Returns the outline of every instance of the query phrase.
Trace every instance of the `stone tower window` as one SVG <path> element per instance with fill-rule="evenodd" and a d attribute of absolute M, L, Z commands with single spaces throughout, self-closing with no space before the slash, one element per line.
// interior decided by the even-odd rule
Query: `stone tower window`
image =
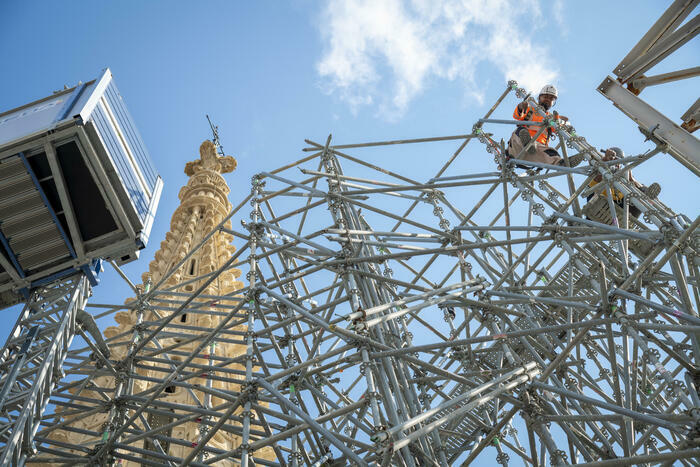
<path fill-rule="evenodd" d="M 189 266 L 188 273 L 190 276 L 194 276 L 195 275 L 196 267 L 196 259 L 192 259 Z"/>

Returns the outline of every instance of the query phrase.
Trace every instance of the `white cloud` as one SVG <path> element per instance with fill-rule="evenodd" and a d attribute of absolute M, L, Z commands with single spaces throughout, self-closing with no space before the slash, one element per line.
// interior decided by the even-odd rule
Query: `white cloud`
<path fill-rule="evenodd" d="M 364 106 L 373 106 L 382 114 L 390 118 L 401 115 L 414 97 L 423 91 L 427 83 L 442 79 L 461 82 L 466 96 L 481 102 L 483 97 L 479 87 L 494 79 L 515 79 L 528 90 L 535 90 L 544 84 L 555 81 L 558 71 L 545 45 L 550 34 L 542 26 L 550 14 L 538 0 L 330 0 L 322 16 L 319 27 L 324 40 L 325 51 L 317 66 L 325 91 L 339 95 L 355 111 Z M 501 76 L 482 77 L 477 66 L 487 62 L 501 72 Z"/>
<path fill-rule="evenodd" d="M 566 20 L 565 9 L 566 5 L 564 4 L 564 0 L 555 0 L 551 7 L 553 16 L 558 26 L 561 33 L 564 37 L 568 36 L 569 30 Z"/>

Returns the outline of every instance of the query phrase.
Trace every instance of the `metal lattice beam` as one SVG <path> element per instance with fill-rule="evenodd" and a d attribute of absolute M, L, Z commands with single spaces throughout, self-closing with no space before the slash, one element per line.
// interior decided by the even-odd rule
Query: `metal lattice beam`
<path fill-rule="evenodd" d="M 12 331 L 0 355 L 0 366 L 3 376 L 0 380 L 0 437 L 2 444 L 0 455 L 0 465 L 24 465 L 27 458 L 36 453 L 33 438 L 40 425 L 41 417 L 49 401 L 51 393 L 63 374 L 63 366 L 76 331 L 76 323 L 90 293 L 90 286 L 86 277 L 81 275 L 71 279 L 34 290 Z"/>

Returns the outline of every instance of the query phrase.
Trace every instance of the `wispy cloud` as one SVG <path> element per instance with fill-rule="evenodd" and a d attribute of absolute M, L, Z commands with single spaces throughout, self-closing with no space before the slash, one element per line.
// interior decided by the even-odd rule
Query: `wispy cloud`
<path fill-rule="evenodd" d="M 553 16 L 558 26 L 561 33 L 564 37 L 568 36 L 569 30 L 566 20 L 565 7 L 564 0 L 555 0 L 551 7 Z"/>
<path fill-rule="evenodd" d="M 438 85 L 441 78 L 462 83 L 465 95 L 481 102 L 482 96 L 480 89 L 489 79 L 479 74 L 479 64 L 489 63 L 502 74 L 496 78 L 514 79 L 530 90 L 557 79 L 558 71 L 544 43 L 548 34 L 542 23 L 549 14 L 539 13 L 545 6 L 534 0 L 330 0 L 319 23 L 325 46 L 324 54 L 316 66 L 325 90 L 336 94 L 355 111 L 364 106 L 371 106 L 389 118 L 401 115 L 414 97 L 421 93 L 428 83 Z"/>

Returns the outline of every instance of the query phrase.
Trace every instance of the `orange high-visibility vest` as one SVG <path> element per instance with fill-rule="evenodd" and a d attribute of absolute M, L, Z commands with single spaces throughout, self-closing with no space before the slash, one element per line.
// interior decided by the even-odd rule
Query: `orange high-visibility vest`
<path fill-rule="evenodd" d="M 522 114 L 520 114 L 517 105 L 513 114 L 513 118 L 517 120 L 540 122 L 544 119 L 537 111 L 528 105 L 527 109 Z M 548 145 L 548 141 L 552 130 L 548 127 L 537 139 L 538 142 L 544 145 Z M 526 127 L 532 138 L 540 131 L 541 127 L 535 126 L 524 126 Z M 549 111 L 545 115 L 550 116 Z"/>

